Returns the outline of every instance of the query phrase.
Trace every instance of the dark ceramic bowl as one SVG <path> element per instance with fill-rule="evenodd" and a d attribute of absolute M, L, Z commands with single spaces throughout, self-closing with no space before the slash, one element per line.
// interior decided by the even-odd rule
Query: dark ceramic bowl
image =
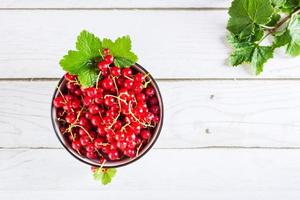
<path fill-rule="evenodd" d="M 163 112 L 164 114 L 162 97 L 157 84 L 154 79 L 150 74 L 149 77 L 151 80 L 151 84 L 155 90 L 159 102 L 160 112 L 160 120 L 159 122 L 152 132 L 152 137 L 148 143 L 142 148 L 137 156 L 133 158 L 128 158 L 117 161 L 108 161 L 102 166 L 105 168 L 119 167 L 130 164 L 131 163 L 137 160 L 143 156 L 152 148 L 158 137 L 161 131 L 163 123 Z M 80 161 L 89 165 L 94 166 L 100 167 L 101 165 L 100 163 L 95 160 L 92 160 L 80 155 L 74 150 L 73 150 L 71 146 L 61 133 L 59 129 L 59 126 L 56 120 L 56 110 L 52 102 L 51 107 L 51 114 L 52 124 L 57 137 L 66 150 L 73 156 Z M 66 81 L 63 76 L 58 83 L 58 89 L 59 87 L 62 92 L 66 89 Z M 145 74 L 149 74 L 143 67 L 138 64 L 137 64 L 132 68 L 137 71 Z M 52 101 L 53 103 L 53 99 L 59 95 L 59 92 L 57 88 L 56 88 L 53 95 Z"/>

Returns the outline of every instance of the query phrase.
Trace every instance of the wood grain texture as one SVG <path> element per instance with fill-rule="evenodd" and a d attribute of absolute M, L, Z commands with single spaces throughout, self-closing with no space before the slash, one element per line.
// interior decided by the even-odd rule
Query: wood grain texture
<path fill-rule="evenodd" d="M 230 50 L 225 41 L 226 31 L 227 11 L 218 10 L 210 11 L 171 11 L 145 10 L 115 11 L 111 10 L 91 11 L 73 10 L 21 11 L 15 10 L 9 11 L 1 10 L 0 15 L 1 20 L 0 45 L 5 48 L 0 48 L 0 78 L 49 77 L 59 77 L 63 74 L 58 64 L 60 58 L 70 49 L 74 48 L 76 36 L 81 30 L 86 29 L 100 36 L 114 38 L 128 33 L 132 38 L 134 51 L 139 55 L 139 63 L 146 67 L 156 78 L 257 78 L 245 67 L 235 68 L 229 67 L 226 63 Z M 266 64 L 264 74 L 258 77 L 269 78 L 300 78 L 299 58 L 289 58 L 282 52 L 278 51 L 270 62 Z"/>
<path fill-rule="evenodd" d="M 93 181 L 88 167 L 74 159 L 63 150 L 0 150 L 0 160 L 6 160 L 0 163 L 0 198 L 8 195 L 17 196 L 21 194 L 30 199 L 41 199 L 38 193 L 45 194 L 62 194 L 79 199 L 78 193 L 81 197 L 84 192 L 94 197 L 108 195 L 108 199 L 114 199 L 121 196 L 126 198 L 139 199 L 143 193 L 145 199 L 163 199 L 169 195 L 175 199 L 179 199 L 185 194 L 187 199 L 199 199 L 199 197 L 209 197 L 207 199 L 238 199 L 237 197 L 244 199 L 279 199 L 284 196 L 289 199 L 296 199 L 299 195 L 300 184 L 299 159 L 300 150 L 225 149 L 208 149 L 204 150 L 153 150 L 140 160 L 127 167 L 119 168 L 117 176 L 112 184 L 104 187 Z"/>
<path fill-rule="evenodd" d="M 37 1 L 33 0 L 2 0 L 0 4 L 0 8 L 222 8 L 226 7 L 230 4 L 230 0 L 208 0 L 210 1 L 204 0 L 87 0 L 41 0 Z"/>
<path fill-rule="evenodd" d="M 300 81 L 257 81 L 252 80 L 248 81 L 158 81 L 162 93 L 165 106 L 165 119 L 162 133 L 155 148 L 190 148 L 222 146 L 227 147 L 300 147 L 299 133 L 300 129 Z M 13 148 L 61 147 L 54 134 L 50 119 L 50 112 L 51 96 L 58 81 L 36 81 L 32 82 L 12 81 L 1 81 L 0 88 L 0 138 L 0 147 Z"/>

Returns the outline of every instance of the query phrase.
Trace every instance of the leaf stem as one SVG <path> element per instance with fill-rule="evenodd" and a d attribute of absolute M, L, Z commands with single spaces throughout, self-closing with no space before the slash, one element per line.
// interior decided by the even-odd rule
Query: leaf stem
<path fill-rule="evenodd" d="M 275 25 L 275 27 L 271 29 L 267 28 L 268 33 L 257 43 L 259 44 L 270 35 L 277 31 L 277 29 L 281 27 L 284 24 L 294 15 L 296 15 L 300 13 L 300 8 L 298 8 L 295 10 L 289 15 L 283 18 L 279 23 Z"/>

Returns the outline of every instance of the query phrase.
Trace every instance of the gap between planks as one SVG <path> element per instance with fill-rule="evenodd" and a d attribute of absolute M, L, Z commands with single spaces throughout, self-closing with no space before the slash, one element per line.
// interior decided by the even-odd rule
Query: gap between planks
<path fill-rule="evenodd" d="M 153 149 L 160 150 L 192 150 L 211 149 L 257 149 L 276 150 L 291 150 L 295 149 L 296 150 L 300 150 L 300 147 L 267 147 L 251 146 L 247 147 L 243 146 L 205 146 L 203 147 L 184 147 L 174 148 L 162 147 L 158 148 L 154 147 Z M 0 150 L 44 150 L 42 149 L 49 150 L 56 150 L 65 149 L 62 147 L 27 147 L 23 146 L 25 147 L 0 147 Z"/>
<path fill-rule="evenodd" d="M 25 10 L 29 10 L 36 11 L 34 10 L 41 11 L 61 11 L 59 10 L 66 11 L 76 11 L 85 10 L 89 11 L 106 10 L 104 11 L 111 10 L 123 10 L 127 11 L 134 10 L 132 11 L 138 10 L 157 11 L 165 10 L 172 11 L 207 11 L 224 10 L 228 10 L 228 8 L 222 7 L 218 8 L 210 7 L 201 8 L 187 7 L 183 8 L 171 7 L 167 8 L 153 7 L 149 7 L 145 8 L 141 7 L 133 8 L 124 8 L 120 7 L 110 8 L 91 8 L 93 7 L 87 8 L 57 8 L 59 7 L 53 8 L 21 8 L 17 7 L 15 8 L 0 8 L 0 11 L 10 11 L 8 10 L 16 11 L 21 10 L 19 11 Z"/>
<path fill-rule="evenodd" d="M 173 82 L 180 81 L 300 81 L 300 78 L 263 78 L 255 77 L 253 78 L 155 78 L 156 81 L 166 82 L 170 82 L 175 81 Z M 59 78 L 48 78 L 44 77 L 46 78 L 0 78 L 0 82 L 6 82 L 10 81 L 15 82 L 35 82 L 54 81 L 58 81 L 61 79 Z"/>

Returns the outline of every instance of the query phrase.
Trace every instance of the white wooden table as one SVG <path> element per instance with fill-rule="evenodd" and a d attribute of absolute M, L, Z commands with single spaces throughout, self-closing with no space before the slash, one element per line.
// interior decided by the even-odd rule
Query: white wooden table
<path fill-rule="evenodd" d="M 0 5 L 0 162 L 0 200 L 20 199 L 24 200 L 59 199 L 204 199 L 300 199 L 300 58 L 287 58 L 283 52 L 277 51 L 274 59 L 266 65 L 264 73 L 258 77 L 251 74 L 247 68 L 231 68 L 225 63 L 230 50 L 225 41 L 228 0 L 57 0 L 1 0 Z M 50 119 L 50 106 L 51 96 L 58 79 L 64 74 L 57 63 L 69 48 L 73 48 L 76 36 L 82 29 L 86 29 L 100 36 L 114 38 L 121 35 L 128 34 L 132 37 L 134 50 L 139 56 L 139 62 L 149 70 L 157 79 L 162 92 L 165 105 L 165 121 L 161 136 L 154 148 L 142 159 L 127 167 L 120 168 L 112 184 L 104 187 L 97 182 L 93 181 L 88 166 L 80 163 L 63 150 L 54 134 Z"/>

